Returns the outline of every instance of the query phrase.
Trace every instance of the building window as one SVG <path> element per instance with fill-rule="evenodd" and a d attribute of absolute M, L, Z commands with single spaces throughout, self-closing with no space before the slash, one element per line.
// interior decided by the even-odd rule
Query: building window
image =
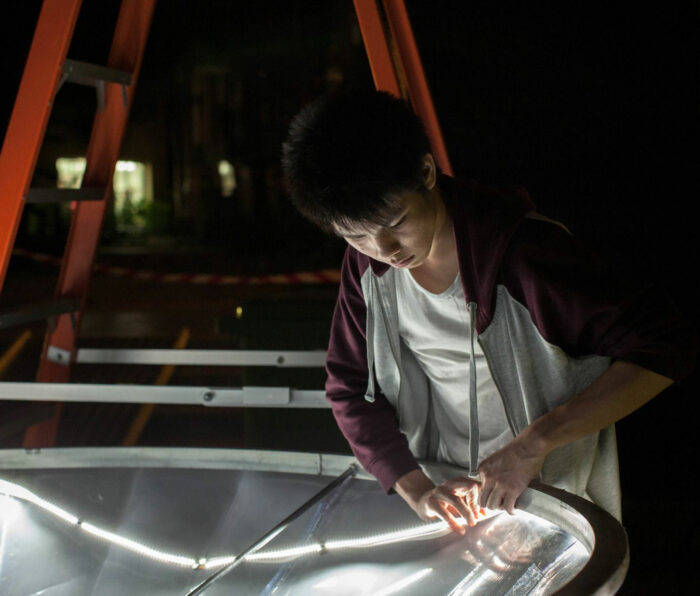
<path fill-rule="evenodd" d="M 68 189 L 76 189 L 80 188 L 86 165 L 86 159 L 82 157 L 69 158 L 63 157 L 56 160 L 57 180 L 57 188 Z"/>
<path fill-rule="evenodd" d="M 237 185 L 234 167 L 228 160 L 221 160 L 218 164 L 218 171 L 220 176 L 221 194 L 224 197 L 229 197 L 233 195 Z"/>
<path fill-rule="evenodd" d="M 113 201 L 112 205 L 118 228 L 143 229 L 145 225 L 144 213 L 153 201 L 153 183 L 152 166 L 148 163 L 133 161 L 117 161 L 113 178 Z M 82 157 L 63 157 L 56 160 L 57 180 L 57 188 L 80 188 L 86 167 L 86 159 Z"/>

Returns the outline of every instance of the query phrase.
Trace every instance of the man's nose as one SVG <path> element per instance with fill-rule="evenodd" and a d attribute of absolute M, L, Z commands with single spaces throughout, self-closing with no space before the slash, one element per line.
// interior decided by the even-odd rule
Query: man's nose
<path fill-rule="evenodd" d="M 400 251 L 401 247 L 396 237 L 390 234 L 380 234 L 374 239 L 378 257 L 383 258 L 388 258 Z"/>

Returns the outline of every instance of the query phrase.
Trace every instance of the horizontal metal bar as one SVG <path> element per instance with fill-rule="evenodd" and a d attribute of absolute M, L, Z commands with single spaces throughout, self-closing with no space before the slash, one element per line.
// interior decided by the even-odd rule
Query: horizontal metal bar
<path fill-rule="evenodd" d="M 32 322 L 67 313 L 76 312 L 80 309 L 80 300 L 76 298 L 63 298 L 52 301 L 39 303 L 20 309 L 0 314 L 0 329 L 7 328 Z"/>
<path fill-rule="evenodd" d="M 52 188 L 33 188 L 29 189 L 26 199 L 26 203 L 51 203 L 81 201 L 98 201 L 105 198 L 106 188 L 95 187 L 95 188 L 64 189 Z"/>
<path fill-rule="evenodd" d="M 218 407 L 330 408 L 324 391 L 316 390 L 299 390 L 275 387 L 271 388 L 245 387 L 238 389 L 183 386 L 164 386 L 116 384 L 90 384 L 15 382 L 0 382 L 0 400 L 45 401 L 107 403 L 146 403 L 180 405 L 197 404 Z"/>
<path fill-rule="evenodd" d="M 63 80 L 85 85 L 96 86 L 100 81 L 111 82 L 129 86 L 132 82 L 132 74 L 128 72 L 108 67 L 71 59 L 67 59 L 64 64 L 63 69 Z"/>
<path fill-rule="evenodd" d="M 318 475 L 336 475 L 356 460 L 353 456 L 345 455 L 267 450 L 177 447 L 94 447 L 86 448 L 65 447 L 61 448 L 21 449 L 0 449 L 0 470 L 94 468 L 128 468 L 136 466 L 140 468 L 242 470 Z M 358 478 L 375 481 L 374 477 L 362 469 L 358 469 Z M 452 477 L 456 477 L 462 470 L 458 470 Z"/>
<path fill-rule="evenodd" d="M 83 364 L 111 364 L 221 366 L 264 366 L 287 367 L 324 367 L 326 352 L 322 350 L 306 351 L 224 350 L 170 349 L 122 349 L 80 348 L 77 354 L 77 362 Z"/>

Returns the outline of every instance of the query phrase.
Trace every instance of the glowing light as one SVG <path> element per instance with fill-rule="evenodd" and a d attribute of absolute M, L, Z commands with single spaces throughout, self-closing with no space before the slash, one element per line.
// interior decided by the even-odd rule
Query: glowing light
<path fill-rule="evenodd" d="M 237 186 L 237 183 L 234 166 L 227 160 L 222 160 L 218 162 L 218 172 L 220 176 L 221 188 L 221 195 L 224 197 L 228 197 L 232 196 Z"/>
<path fill-rule="evenodd" d="M 241 319 L 243 315 L 243 309 L 241 306 L 237 306 L 235 311 L 236 317 L 237 319 Z"/>
<path fill-rule="evenodd" d="M 142 543 L 119 535 L 84 521 L 69 512 L 38 496 L 22 486 L 0 479 L 0 516 L 15 510 L 10 505 L 10 497 L 28 502 L 34 505 L 95 537 L 102 539 L 132 552 L 160 562 L 195 569 L 211 569 L 228 565 L 236 560 L 236 556 L 222 556 L 209 559 L 193 557 L 165 552 Z M 378 534 L 361 538 L 343 539 L 268 551 L 259 551 L 246 555 L 245 561 L 261 563 L 278 562 L 335 550 L 370 548 L 409 540 L 430 539 L 449 533 L 449 526 L 444 520 L 408 529 Z M 422 576 L 412 575 L 404 580 L 416 581 L 432 570 L 421 570 Z M 485 517 L 491 517 L 499 512 L 492 512 Z M 458 520 L 464 525 L 464 520 Z"/>
<path fill-rule="evenodd" d="M 10 497 L 4 495 L 0 497 L 0 522 L 6 523 L 17 517 L 21 511 L 20 505 L 15 500 Z"/>
<path fill-rule="evenodd" d="M 75 189 L 80 188 L 86 167 L 86 159 L 82 157 L 71 158 L 63 157 L 56 159 L 55 165 L 57 174 L 57 188 L 70 188 Z"/>
<path fill-rule="evenodd" d="M 33 504 L 72 525 L 76 525 L 87 533 L 95 536 L 134 552 L 162 562 L 175 564 L 188 567 L 197 567 L 197 562 L 192 558 L 163 552 L 133 540 L 128 539 L 80 520 L 78 517 L 45 500 L 23 487 L 0 479 L 0 494 L 22 500 Z"/>
<path fill-rule="evenodd" d="M 208 569 L 216 568 L 227 565 L 234 562 L 236 558 L 235 556 L 227 556 L 225 557 L 218 557 L 207 560 L 203 565 L 203 568 Z"/>
<path fill-rule="evenodd" d="M 0 493 L 30 502 L 65 521 L 70 524 L 77 524 L 80 520 L 75 516 L 39 497 L 30 491 L 22 487 L 0 479 Z"/>
<path fill-rule="evenodd" d="M 412 584 L 415 583 L 433 571 L 433 568 L 426 568 L 410 575 L 391 585 L 375 593 L 374 596 L 388 596 L 396 593 L 402 590 Z"/>
<path fill-rule="evenodd" d="M 334 587 L 338 585 L 338 577 L 331 577 L 314 585 L 312 588 L 322 590 Z"/>
<path fill-rule="evenodd" d="M 136 162 L 130 161 L 117 161 L 116 166 L 116 170 L 120 172 L 132 172 L 136 171 L 137 167 Z"/>
<path fill-rule="evenodd" d="M 197 567 L 199 563 L 194 559 L 189 557 L 162 552 L 140 543 L 123 537 L 108 531 L 102 529 L 88 523 L 82 523 L 80 527 L 88 533 L 99 537 L 133 552 L 137 553 L 162 562 L 175 564 L 181 566 L 192 568 Z"/>
<path fill-rule="evenodd" d="M 266 551 L 253 553 L 246 556 L 246 560 L 254 562 L 279 561 L 289 560 L 310 554 L 317 554 L 322 552 L 325 547 L 317 543 L 300 547 L 296 547 L 274 551 Z"/>

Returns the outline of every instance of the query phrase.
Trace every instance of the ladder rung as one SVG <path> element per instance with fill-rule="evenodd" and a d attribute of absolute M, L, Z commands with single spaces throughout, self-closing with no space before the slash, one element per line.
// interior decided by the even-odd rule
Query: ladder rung
<path fill-rule="evenodd" d="M 128 72 L 108 67 L 75 60 L 66 59 L 63 68 L 63 80 L 84 85 L 96 86 L 101 82 L 112 82 L 124 85 L 130 85 L 132 82 L 132 74 Z"/>
<path fill-rule="evenodd" d="M 72 313 L 77 312 L 80 308 L 80 300 L 76 298 L 63 298 L 52 301 L 37 303 L 25 308 L 0 314 L 0 329 L 7 328 L 32 322 L 67 313 Z"/>
<path fill-rule="evenodd" d="M 31 188 L 28 193 L 26 199 L 26 203 L 49 203 L 79 201 L 98 201 L 104 198 L 106 189 L 99 187 L 90 187 L 92 188 L 69 189 L 47 188 Z"/>

